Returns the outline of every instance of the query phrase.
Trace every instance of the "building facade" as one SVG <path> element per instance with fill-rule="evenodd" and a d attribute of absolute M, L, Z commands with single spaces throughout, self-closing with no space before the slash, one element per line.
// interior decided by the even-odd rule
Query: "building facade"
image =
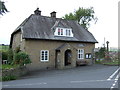
<path fill-rule="evenodd" d="M 43 16 L 41 15 L 41 11 L 38 9 L 33 12 L 35 13 L 31 15 L 26 19 L 22 22 L 22 24 L 18 26 L 16 30 L 11 34 L 11 38 L 10 45 L 13 50 L 15 50 L 15 48 L 20 47 L 20 50 L 28 53 L 31 59 L 32 63 L 28 65 L 27 66 L 29 70 L 36 70 L 43 69 L 56 68 L 61 69 L 68 68 L 72 68 L 77 66 L 75 65 L 88 64 L 90 65 L 93 64 L 93 59 L 92 59 L 95 46 L 95 42 L 96 44 L 97 42 L 93 35 L 87 30 L 86 30 L 79 25 L 76 21 L 72 20 L 65 20 L 60 18 L 56 18 L 56 12 L 52 12 L 51 15 L 51 17 Z"/>

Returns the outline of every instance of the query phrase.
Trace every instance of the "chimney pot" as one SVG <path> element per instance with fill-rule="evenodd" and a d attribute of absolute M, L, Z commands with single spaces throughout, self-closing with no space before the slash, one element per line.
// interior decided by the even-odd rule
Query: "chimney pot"
<path fill-rule="evenodd" d="M 36 15 L 41 15 L 41 12 L 38 7 L 34 12 Z"/>
<path fill-rule="evenodd" d="M 56 12 L 54 11 L 50 13 L 52 15 L 50 16 L 56 18 Z"/>

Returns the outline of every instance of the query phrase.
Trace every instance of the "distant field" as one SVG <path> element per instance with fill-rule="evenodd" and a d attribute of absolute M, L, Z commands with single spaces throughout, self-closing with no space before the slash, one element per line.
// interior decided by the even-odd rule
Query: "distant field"
<path fill-rule="evenodd" d="M 0 50 L 8 50 L 9 49 L 9 45 L 0 45 Z"/>

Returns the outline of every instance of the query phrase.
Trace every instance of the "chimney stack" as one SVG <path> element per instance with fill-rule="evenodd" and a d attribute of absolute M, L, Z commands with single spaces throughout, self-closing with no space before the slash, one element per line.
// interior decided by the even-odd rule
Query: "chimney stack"
<path fill-rule="evenodd" d="M 56 12 L 54 11 L 50 13 L 52 15 L 50 16 L 56 18 Z"/>
<path fill-rule="evenodd" d="M 41 15 L 41 12 L 38 7 L 34 12 L 34 14 L 39 15 Z"/>

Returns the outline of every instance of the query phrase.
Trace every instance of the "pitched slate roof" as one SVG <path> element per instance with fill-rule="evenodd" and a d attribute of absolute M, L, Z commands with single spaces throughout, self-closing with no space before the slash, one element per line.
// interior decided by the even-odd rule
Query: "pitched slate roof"
<path fill-rule="evenodd" d="M 97 43 L 97 42 L 93 35 L 87 30 L 86 30 L 77 23 L 76 21 L 72 20 L 65 20 L 60 18 L 56 18 L 44 16 L 33 14 L 25 20 L 23 22 L 13 33 L 13 34 L 19 30 L 23 29 L 22 30 L 24 40 L 25 39 L 40 39 L 55 40 L 71 41 L 87 42 L 96 43 Z M 56 27 L 69 28 L 71 28 L 74 35 L 74 37 L 57 36 L 54 36 L 54 32 Z"/>

